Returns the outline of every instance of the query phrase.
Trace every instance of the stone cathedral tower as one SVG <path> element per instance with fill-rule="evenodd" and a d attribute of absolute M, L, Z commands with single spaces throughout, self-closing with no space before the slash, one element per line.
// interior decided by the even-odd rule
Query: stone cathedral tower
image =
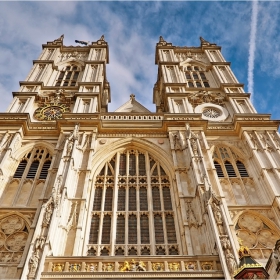
<path fill-rule="evenodd" d="M 202 38 L 200 47 L 175 47 L 161 37 L 156 46 L 155 62 L 158 66 L 158 76 L 153 91 L 153 101 L 156 105 L 156 112 L 152 113 L 139 103 L 133 94 L 127 102 L 114 112 L 107 112 L 111 89 L 106 76 L 106 65 L 109 61 L 108 45 L 103 36 L 96 42 L 89 43 L 85 46 L 64 46 L 62 37 L 44 45 L 42 52 L 25 81 L 20 82 L 20 87 L 6 113 L 0 113 L 0 279 L 180 279 L 231 279 L 240 272 L 238 250 L 240 245 L 249 249 L 250 257 L 264 266 L 270 256 L 270 263 L 277 264 L 277 252 L 272 253 L 276 242 L 280 237 L 280 173 L 280 139 L 277 131 L 279 122 L 270 120 L 270 115 L 257 113 L 250 101 L 249 95 L 235 77 L 217 45 L 209 43 Z"/>

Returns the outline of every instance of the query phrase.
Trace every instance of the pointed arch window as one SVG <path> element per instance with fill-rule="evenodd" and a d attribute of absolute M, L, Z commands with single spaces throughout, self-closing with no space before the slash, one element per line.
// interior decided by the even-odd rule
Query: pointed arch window
<path fill-rule="evenodd" d="M 214 160 L 214 166 L 215 166 L 218 177 L 249 177 L 249 175 L 244 164 L 243 163 L 235 153 L 231 151 L 232 150 L 228 147 L 218 147 L 220 148 L 216 148 L 213 154 Z"/>
<path fill-rule="evenodd" d="M 32 150 L 25 154 L 19 163 L 12 178 L 18 179 L 12 181 L 7 184 L 3 193 L 0 201 L 1 205 L 9 207 L 12 206 L 28 206 L 32 207 L 36 206 L 36 202 L 39 198 L 43 189 L 44 181 L 47 177 L 49 169 L 51 165 L 52 157 L 48 150 L 43 147 L 36 147 L 32 149 Z M 40 178 L 40 181 L 36 180 Z"/>
<path fill-rule="evenodd" d="M 172 193 L 170 190 L 170 183 L 169 178 L 161 165 L 157 162 L 147 153 L 143 153 L 137 150 L 129 149 L 113 157 L 115 164 L 111 165 L 109 160 L 96 178 L 94 195 L 93 199 L 92 218 L 90 227 L 89 248 L 98 248 L 94 254 L 100 255 L 106 243 L 106 248 L 115 255 L 166 255 L 179 254 L 176 227 L 176 217 L 173 207 Z M 107 192 L 110 187 L 111 193 L 107 201 Z M 108 201 L 111 201 L 112 208 L 107 208 Z M 112 168 L 112 172 L 108 172 L 109 164 Z M 98 232 L 101 234 L 98 240 Z M 90 250 L 88 254 L 93 254 Z"/>
<path fill-rule="evenodd" d="M 27 168 L 27 173 L 26 178 L 31 179 L 36 179 L 36 174 L 40 174 L 41 175 L 37 175 L 40 179 L 46 179 L 48 173 L 48 169 L 50 168 L 52 158 L 49 152 L 46 148 L 37 147 L 32 150 L 32 151 L 27 153 L 22 159 L 17 168 L 13 176 L 13 178 L 23 178 L 24 173 Z"/>
<path fill-rule="evenodd" d="M 245 166 L 242 158 L 228 147 L 224 146 L 220 146 L 215 148 L 213 155 L 214 166 L 224 192 L 226 200 L 229 204 L 248 205 L 258 204 L 265 203 L 265 201 L 261 199 L 259 192 L 253 178 L 249 176 Z"/>
<path fill-rule="evenodd" d="M 72 65 L 70 66 L 66 66 L 63 71 L 60 72 L 58 76 L 57 82 L 56 82 L 55 86 L 76 86 L 76 85 L 80 71 L 78 67 L 76 65 Z"/>
<path fill-rule="evenodd" d="M 205 73 L 204 73 L 202 68 L 197 66 L 187 66 L 187 68 L 185 72 L 185 76 L 187 80 L 187 86 L 190 87 L 199 87 L 197 88 L 206 87 L 204 88 L 210 87 L 209 82 L 206 77 Z"/>

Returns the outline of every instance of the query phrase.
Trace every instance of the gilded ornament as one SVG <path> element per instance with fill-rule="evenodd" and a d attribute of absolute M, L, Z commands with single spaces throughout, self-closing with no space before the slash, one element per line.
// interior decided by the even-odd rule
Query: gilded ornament
<path fill-rule="evenodd" d="M 103 264 L 102 269 L 103 267 L 103 271 L 108 272 L 113 272 L 114 270 L 114 264 L 112 263 L 106 263 L 108 264 Z"/>
<path fill-rule="evenodd" d="M 97 265 L 92 263 L 88 264 L 86 266 L 86 271 L 89 272 L 95 272 L 97 269 Z"/>
<path fill-rule="evenodd" d="M 55 264 L 54 263 L 52 271 L 55 272 L 62 272 L 64 267 L 65 266 L 59 263 Z"/>
<path fill-rule="evenodd" d="M 196 270 L 196 263 L 194 262 L 189 262 L 185 264 L 185 265 L 186 270 L 193 271 L 191 270 Z"/>
<path fill-rule="evenodd" d="M 168 264 L 170 272 L 171 271 L 180 271 L 180 264 L 175 262 L 171 263 Z"/>
<path fill-rule="evenodd" d="M 81 265 L 76 263 L 72 264 L 70 264 L 69 267 L 69 271 L 72 272 L 77 272 L 81 271 Z"/>
<path fill-rule="evenodd" d="M 202 270 L 213 270 L 213 264 L 210 262 L 204 262 L 200 264 L 202 265 L 201 266 Z"/>
<path fill-rule="evenodd" d="M 41 121 L 51 121 L 62 118 L 62 114 L 65 113 L 70 112 L 70 108 L 65 104 L 64 104 L 48 103 L 50 104 L 46 104 L 36 109 L 34 113 L 34 118 Z"/>
<path fill-rule="evenodd" d="M 162 263 L 156 262 L 158 263 L 152 263 L 152 267 L 153 271 L 163 271 L 164 269 L 164 264 Z"/>
<path fill-rule="evenodd" d="M 144 262 L 140 261 L 136 262 L 133 258 L 130 262 L 126 261 L 123 264 L 119 269 L 119 271 L 125 272 L 126 271 L 146 271 L 146 266 Z"/>

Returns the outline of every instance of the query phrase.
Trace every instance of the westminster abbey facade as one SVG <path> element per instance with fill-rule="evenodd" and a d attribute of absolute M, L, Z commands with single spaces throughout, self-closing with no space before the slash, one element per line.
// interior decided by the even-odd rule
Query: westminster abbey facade
<path fill-rule="evenodd" d="M 107 112 L 111 97 L 110 86 L 106 76 L 106 65 L 109 60 L 108 45 L 103 36 L 95 42 L 79 46 L 64 46 L 62 37 L 43 45 L 43 49 L 25 81 L 20 82 L 20 87 L 7 111 L 0 115 L 0 279 L 215 279 L 234 279 L 240 270 L 240 248 L 248 248 L 251 258 L 276 278 L 280 275 L 276 242 L 280 239 L 280 140 L 278 132 L 279 121 L 271 120 L 269 114 L 258 114 L 250 100 L 250 94 L 246 93 L 222 55 L 220 47 L 201 38 L 199 47 L 176 47 L 161 37 L 156 45 L 155 61 L 158 66 L 158 74 L 153 91 L 154 113 L 147 110 L 132 93 L 127 102 L 114 112 Z"/>

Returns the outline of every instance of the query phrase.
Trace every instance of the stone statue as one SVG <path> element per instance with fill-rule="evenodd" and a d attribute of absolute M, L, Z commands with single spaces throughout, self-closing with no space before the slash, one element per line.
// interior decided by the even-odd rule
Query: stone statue
<path fill-rule="evenodd" d="M 38 267 L 39 259 L 39 250 L 35 249 L 35 250 L 30 258 L 29 263 L 29 272 L 28 276 L 30 277 L 34 277 Z"/>
<path fill-rule="evenodd" d="M 180 137 L 179 137 L 178 133 L 174 133 L 173 136 L 174 150 L 180 150 L 182 149 L 180 141 Z"/>
<path fill-rule="evenodd" d="M 236 269 L 236 262 L 234 257 L 232 253 L 228 250 L 228 252 L 226 254 L 226 260 L 230 274 L 233 274 Z"/>
<path fill-rule="evenodd" d="M 224 230 L 223 225 L 222 214 L 219 206 L 214 202 L 213 201 L 212 205 L 214 213 L 214 216 L 218 227 L 219 233 L 220 235 L 224 235 Z"/>
<path fill-rule="evenodd" d="M 222 236 L 220 240 L 221 242 L 221 244 L 224 250 L 231 249 L 231 245 L 230 243 L 227 235 L 223 236 Z"/>
<path fill-rule="evenodd" d="M 42 250 L 45 243 L 45 237 L 41 236 L 39 236 L 36 240 L 36 246 L 35 244 L 36 251 L 38 249 Z"/>
<path fill-rule="evenodd" d="M 192 149 L 194 156 L 198 156 L 198 147 L 196 141 L 196 139 L 192 138 L 191 137 L 190 141 Z"/>
<path fill-rule="evenodd" d="M 43 226 L 48 226 L 50 222 L 51 217 L 53 212 L 53 200 L 52 195 L 49 200 L 48 200 L 44 206 L 45 207 L 45 211 L 43 219 Z"/>

